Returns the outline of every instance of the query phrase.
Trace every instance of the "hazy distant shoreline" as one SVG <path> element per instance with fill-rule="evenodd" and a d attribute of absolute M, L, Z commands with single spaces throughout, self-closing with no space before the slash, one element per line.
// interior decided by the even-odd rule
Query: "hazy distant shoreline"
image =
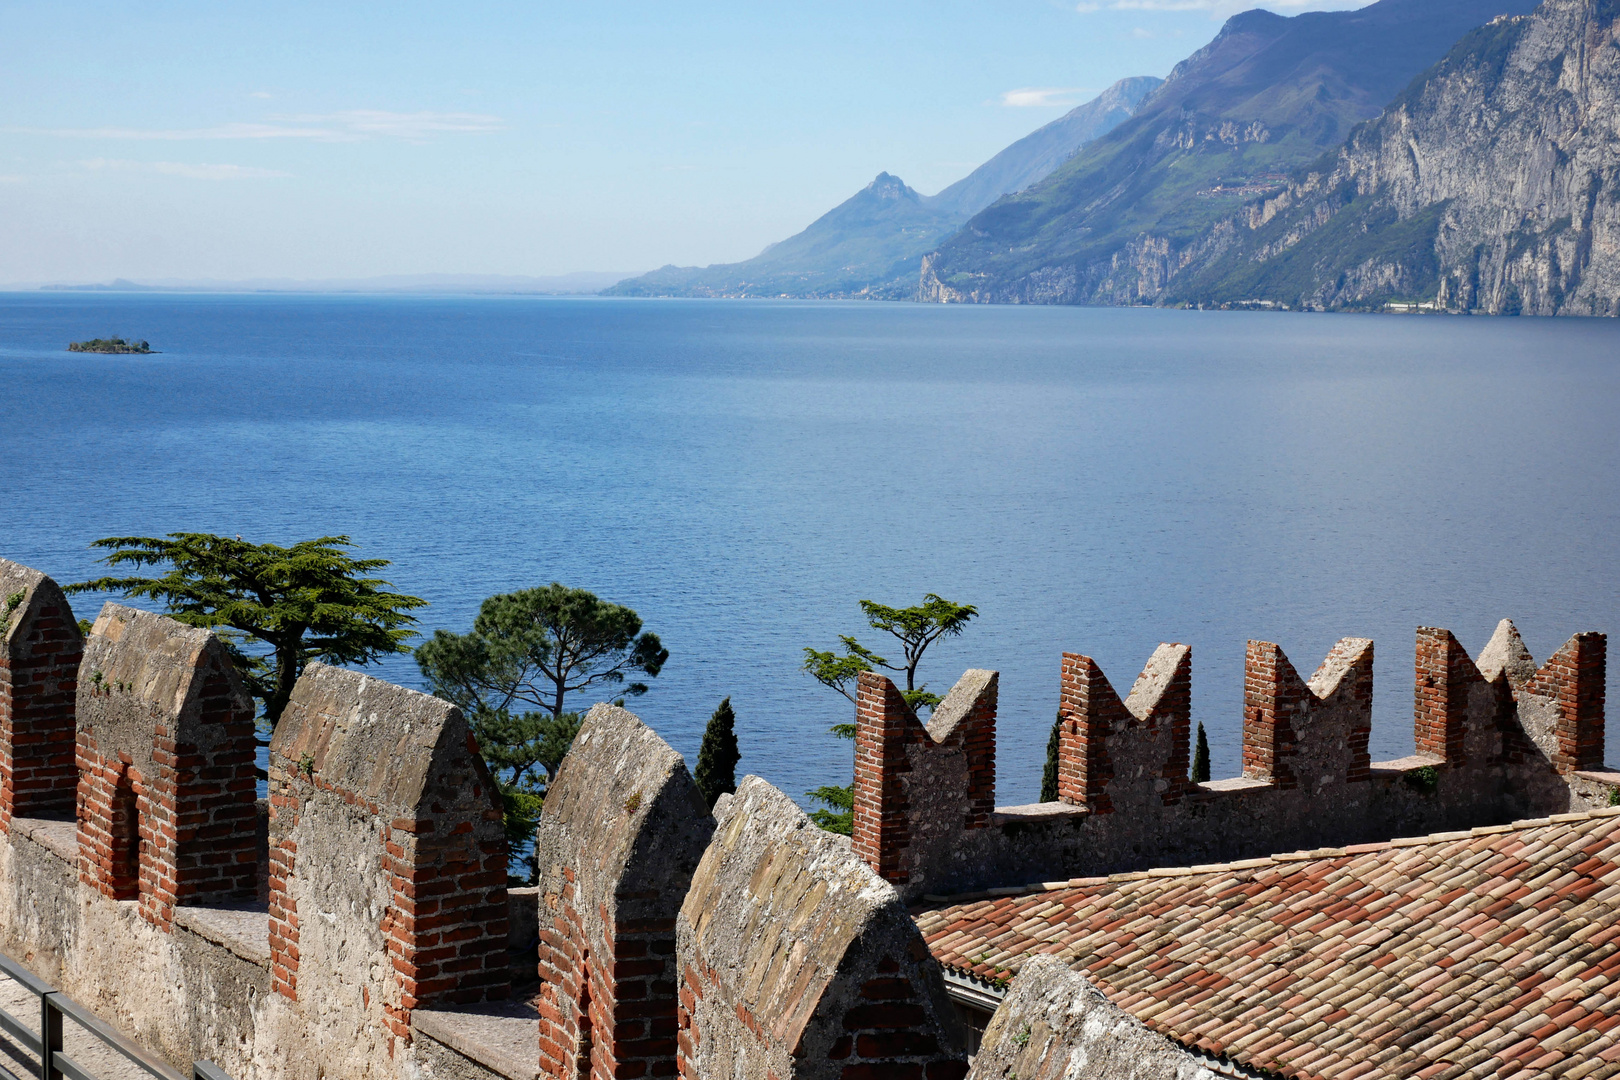
<path fill-rule="evenodd" d="M 334 293 L 375 294 L 379 293 L 529 295 L 591 295 L 640 272 L 584 271 L 560 275 L 536 276 L 449 274 L 393 275 L 348 279 L 296 279 L 286 278 L 231 280 L 189 279 L 162 279 L 140 282 L 122 278 L 103 283 L 52 282 L 42 283 L 16 283 L 0 286 L 5 291 L 208 293 Z"/>

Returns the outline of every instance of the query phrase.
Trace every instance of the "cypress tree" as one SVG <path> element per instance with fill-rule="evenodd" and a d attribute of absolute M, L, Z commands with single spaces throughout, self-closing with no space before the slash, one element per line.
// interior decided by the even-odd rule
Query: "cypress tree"
<path fill-rule="evenodd" d="M 1207 737 L 1201 721 L 1197 726 L 1196 746 L 1191 779 L 1196 783 L 1207 783 L 1210 778 L 1210 755 Z"/>
<path fill-rule="evenodd" d="M 735 768 L 740 758 L 734 727 L 734 713 L 728 696 L 721 702 L 708 723 L 700 749 L 694 776 L 695 781 L 711 809 L 721 794 L 736 792 Z"/>
<path fill-rule="evenodd" d="M 1058 763 L 1062 717 L 1060 712 L 1051 729 L 1047 747 L 1046 760 L 1043 770 L 1040 799 L 1041 802 L 1054 802 L 1058 800 Z"/>

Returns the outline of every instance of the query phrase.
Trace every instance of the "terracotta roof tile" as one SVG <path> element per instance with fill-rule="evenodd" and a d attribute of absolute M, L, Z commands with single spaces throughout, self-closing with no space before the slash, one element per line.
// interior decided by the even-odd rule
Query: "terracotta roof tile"
<path fill-rule="evenodd" d="M 1349 1080 L 1381 1074 L 1449 1079 L 1495 1076 L 1552 1076 L 1570 1080 L 1620 1074 L 1620 808 L 1345 848 L 1285 854 L 1266 859 L 1070 880 L 932 901 L 915 913 L 930 946 L 945 965 L 986 978 L 1003 977 L 1032 952 L 1054 953 L 1088 976 L 1109 998 L 1158 1032 L 1247 1066 L 1291 1076 Z"/>

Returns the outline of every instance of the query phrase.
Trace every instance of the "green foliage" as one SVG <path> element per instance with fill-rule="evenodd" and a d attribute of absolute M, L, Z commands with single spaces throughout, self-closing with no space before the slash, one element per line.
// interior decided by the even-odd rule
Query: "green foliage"
<path fill-rule="evenodd" d="M 115 336 L 111 338 L 98 338 L 83 342 L 69 343 L 68 350 L 74 352 L 102 353 L 107 354 L 144 354 L 153 352 L 146 341 L 131 342 Z"/>
<path fill-rule="evenodd" d="M 522 874 L 508 873 L 508 886 L 517 887 L 538 884 L 538 864 L 533 845 L 544 801 L 543 795 L 497 781 L 503 809 L 503 825 L 509 851 L 517 854 L 512 861 L 524 870 Z"/>
<path fill-rule="evenodd" d="M 856 699 L 855 688 L 859 673 L 873 670 L 877 665 L 887 666 L 883 660 L 862 646 L 852 636 L 840 635 L 846 653 L 841 656 L 832 651 L 819 651 L 806 646 L 803 668 L 820 682 L 841 694 L 853 703 Z M 853 729 L 848 736 L 853 737 Z"/>
<path fill-rule="evenodd" d="M 26 591 L 17 591 L 6 597 L 4 606 L 0 613 L 0 633 L 9 627 L 10 619 L 23 602 L 26 596 Z"/>
<path fill-rule="evenodd" d="M 432 693 L 461 707 L 506 801 L 506 829 L 518 862 L 536 874 L 531 849 L 535 830 L 524 816 L 531 808 L 536 819 L 545 793 L 580 728 L 581 716 L 565 710 L 567 695 L 612 687 L 624 695 L 640 696 L 648 691 L 644 682 L 626 684 L 627 672 L 656 677 L 669 656 L 655 634 L 641 632 L 641 618 L 629 608 L 603 601 L 590 592 L 556 584 L 488 597 L 483 603 L 470 633 L 456 634 L 441 629 L 415 649 L 416 661 Z"/>
<path fill-rule="evenodd" d="M 627 672 L 656 677 L 669 655 L 655 634 L 641 632 L 641 618 L 631 609 L 602 600 L 585 589 L 571 589 L 556 583 L 485 599 L 470 634 L 460 635 L 440 630 L 416 649 L 417 662 L 434 693 L 463 707 L 508 710 L 523 702 L 562 716 L 567 694 L 613 687 L 623 695 L 640 696 L 649 690 L 643 682 L 625 683 Z"/>
<path fill-rule="evenodd" d="M 1050 731 L 1043 770 L 1040 793 L 1040 802 L 1056 802 L 1059 798 L 1058 771 L 1061 739 L 1062 716 L 1060 712 Z"/>
<path fill-rule="evenodd" d="M 528 711 L 517 714 L 504 710 L 485 708 L 476 703 L 464 711 L 487 764 L 499 781 L 517 790 L 542 793 L 559 767 L 580 727 L 582 717 L 570 711 L 557 717 L 544 712 Z"/>
<path fill-rule="evenodd" d="M 1607 802 L 1608 806 L 1620 806 L 1620 788 L 1611 788 Z"/>
<path fill-rule="evenodd" d="M 1196 743 L 1191 779 L 1195 783 L 1207 783 L 1210 779 L 1210 752 L 1206 732 L 1201 722 L 1197 724 Z"/>
<path fill-rule="evenodd" d="M 838 786 L 824 785 L 806 793 L 809 798 L 816 802 L 822 803 L 824 807 L 813 810 L 810 817 L 815 824 L 826 831 L 847 836 L 852 834 L 853 824 L 853 786 Z"/>
<path fill-rule="evenodd" d="M 819 681 L 843 695 L 853 703 L 855 699 L 854 686 L 860 672 L 880 667 L 906 674 L 905 697 L 914 709 L 932 709 L 942 698 L 914 684 L 916 669 L 928 647 L 943 636 L 957 636 L 978 613 L 973 605 L 956 604 L 931 593 L 926 595 L 922 604 L 906 608 L 893 608 L 867 600 L 858 601 L 871 628 L 889 633 L 900 642 L 905 659 L 903 664 L 892 664 L 848 635 L 840 635 L 845 655 L 806 648 L 803 668 Z"/>
<path fill-rule="evenodd" d="M 505 833 L 510 849 L 516 850 L 533 841 L 543 807 L 543 796 L 502 784 L 499 789 L 503 804 Z"/>
<path fill-rule="evenodd" d="M 880 667 L 906 674 L 906 687 L 901 693 L 913 710 L 933 709 L 942 698 L 914 684 L 916 669 L 928 647 L 941 637 L 958 635 L 977 614 L 976 607 L 954 603 L 931 593 L 926 595 L 922 604 L 907 608 L 893 608 L 866 600 L 858 601 L 870 627 L 892 634 L 901 644 L 906 663 L 896 666 L 859 643 L 853 636 L 841 635 L 844 654 L 805 648 L 804 669 L 823 684 L 855 703 L 858 674 Z M 828 831 L 850 835 L 853 822 L 853 785 L 848 787 L 824 786 L 806 794 L 826 806 L 811 813 L 812 820 Z M 853 740 L 856 736 L 855 723 L 839 723 L 828 729 L 836 737 Z"/>
<path fill-rule="evenodd" d="M 345 550 L 353 546 L 347 536 L 320 537 L 284 547 L 201 533 L 173 533 L 164 538 L 116 537 L 95 541 L 91 546 L 111 551 L 102 561 L 111 566 L 170 566 L 162 577 L 109 576 L 67 586 L 66 592 L 108 591 L 162 602 L 168 615 L 180 622 L 217 631 L 233 653 L 251 693 L 261 701 L 265 720 L 273 727 L 284 710 L 297 679 L 309 662 L 317 660 L 337 665 L 369 664 L 388 654 L 410 651 L 406 643 L 416 619 L 407 612 L 426 605 L 426 600 L 384 590 L 391 583 L 368 575 L 390 563 L 386 559 L 356 559 Z"/>
<path fill-rule="evenodd" d="M 709 721 L 701 744 L 694 776 L 695 782 L 710 808 L 714 806 L 721 794 L 736 792 L 735 770 L 740 757 L 735 730 L 735 716 L 728 696 L 720 704 Z"/>
<path fill-rule="evenodd" d="M 1433 766 L 1425 766 L 1407 772 L 1403 778 L 1406 785 L 1414 790 L 1427 794 L 1433 792 L 1437 789 L 1439 781 L 1439 771 Z"/>

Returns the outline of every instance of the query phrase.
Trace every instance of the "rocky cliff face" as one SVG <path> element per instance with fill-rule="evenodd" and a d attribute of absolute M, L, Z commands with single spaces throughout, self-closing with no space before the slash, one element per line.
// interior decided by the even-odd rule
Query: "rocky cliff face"
<path fill-rule="evenodd" d="M 1382 116 L 1358 129 L 1337 156 L 1272 198 L 1264 199 L 1186 247 L 1183 270 L 1162 293 L 1163 300 L 1201 304 L 1257 300 L 1313 308 L 1378 308 L 1393 304 L 1493 313 L 1620 315 L 1620 45 L 1614 0 L 1548 0 L 1531 15 L 1499 19 L 1467 35 L 1444 60 L 1390 104 Z"/>
<path fill-rule="evenodd" d="M 1232 17 L 1210 44 L 1184 61 L 1123 125 L 1093 142 L 1044 181 L 985 209 L 925 259 L 920 277 L 919 299 L 952 302 L 1079 303 L 1123 304 L 1160 302 L 1173 281 L 1229 249 L 1237 235 L 1233 221 L 1257 197 L 1284 191 L 1291 177 L 1341 146 L 1355 125 L 1372 118 L 1466 34 L 1502 13 L 1527 13 L 1536 0 L 1383 0 L 1356 11 L 1306 13 L 1289 19 L 1259 9 Z"/>

